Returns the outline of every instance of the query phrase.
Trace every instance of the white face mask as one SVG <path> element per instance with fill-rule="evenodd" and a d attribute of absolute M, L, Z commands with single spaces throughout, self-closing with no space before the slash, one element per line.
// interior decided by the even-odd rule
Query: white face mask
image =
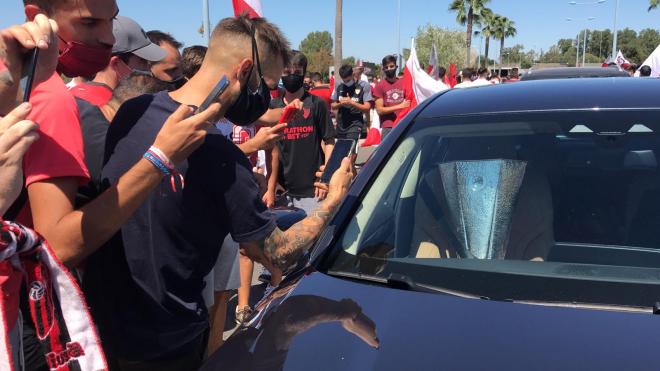
<path fill-rule="evenodd" d="M 344 82 L 342 83 L 348 87 L 352 87 L 355 83 L 354 80 L 352 80 L 348 82 Z"/>

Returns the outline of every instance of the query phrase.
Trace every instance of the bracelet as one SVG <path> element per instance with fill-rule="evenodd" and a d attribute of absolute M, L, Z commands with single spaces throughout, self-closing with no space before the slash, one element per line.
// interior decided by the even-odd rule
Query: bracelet
<path fill-rule="evenodd" d="M 174 179 L 178 178 L 181 185 L 181 189 L 185 188 L 184 187 L 184 177 L 178 172 L 176 170 L 174 166 L 167 156 L 159 149 L 153 146 L 143 155 L 143 158 L 147 160 L 166 176 L 170 178 L 170 182 L 173 192 L 177 193 L 176 180 Z"/>

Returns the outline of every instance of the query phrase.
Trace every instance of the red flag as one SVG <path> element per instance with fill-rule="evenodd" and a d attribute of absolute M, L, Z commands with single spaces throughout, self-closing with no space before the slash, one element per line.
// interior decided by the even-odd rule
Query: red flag
<path fill-rule="evenodd" d="M 261 0 L 232 0 L 234 11 L 235 16 L 237 17 L 247 12 L 249 18 L 259 18 L 263 17 L 263 13 L 261 4 Z"/>
<path fill-rule="evenodd" d="M 449 72 L 445 75 L 445 84 L 451 87 L 452 89 L 457 83 L 457 72 L 455 64 L 451 63 L 453 64 L 450 64 L 450 68 Z"/>

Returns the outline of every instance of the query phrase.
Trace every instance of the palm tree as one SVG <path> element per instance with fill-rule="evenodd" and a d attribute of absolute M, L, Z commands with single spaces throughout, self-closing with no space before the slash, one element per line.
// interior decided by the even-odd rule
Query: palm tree
<path fill-rule="evenodd" d="M 512 37 L 517 34 L 517 30 L 514 22 L 506 17 L 502 16 L 498 16 L 495 21 L 495 28 L 493 36 L 500 39 L 500 65 L 503 61 L 503 57 L 504 43 L 506 38 Z"/>
<path fill-rule="evenodd" d="M 648 10 L 649 12 L 654 9 L 658 8 L 660 5 L 660 0 L 649 0 L 649 6 Z"/>
<path fill-rule="evenodd" d="M 453 0 L 450 5 L 449 10 L 456 13 L 456 19 L 459 24 L 463 25 L 467 25 L 466 36 L 466 45 L 467 49 L 466 54 L 466 66 L 470 66 L 471 42 L 472 44 L 473 25 L 481 25 L 481 15 L 483 10 L 486 9 L 485 6 L 490 0 Z"/>
<path fill-rule="evenodd" d="M 493 35 L 495 30 L 495 21 L 498 16 L 489 9 L 487 8 L 482 11 L 482 28 L 480 32 L 485 39 L 485 60 L 483 64 L 484 67 L 488 67 L 489 47 L 490 39 Z"/>
<path fill-rule="evenodd" d="M 342 27 L 343 23 L 343 10 L 342 12 L 343 4 L 343 0 L 336 0 L 336 12 L 335 35 L 335 57 L 334 61 L 335 69 L 335 81 L 341 82 L 339 75 L 339 70 L 342 64 L 342 37 L 343 31 Z"/>

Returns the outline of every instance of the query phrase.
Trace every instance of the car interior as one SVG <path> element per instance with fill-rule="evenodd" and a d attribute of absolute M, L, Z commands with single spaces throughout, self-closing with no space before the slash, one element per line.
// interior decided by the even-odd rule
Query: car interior
<path fill-rule="evenodd" d="M 526 165 L 525 174 L 519 188 L 509 224 L 509 237 L 506 243 L 506 260 L 524 260 L 656 268 L 660 266 L 660 193 L 660 175 L 656 156 L 660 151 L 660 138 L 650 125 L 628 124 L 598 129 L 595 125 L 568 121 L 545 126 L 553 129 L 530 133 L 529 130 L 467 135 L 444 134 L 439 130 L 411 136 L 402 141 L 372 186 L 343 237 L 344 250 L 350 254 L 380 258 L 453 259 L 466 258 L 461 252 L 457 226 L 452 221 L 439 165 L 454 162 L 504 160 L 523 161 Z"/>

